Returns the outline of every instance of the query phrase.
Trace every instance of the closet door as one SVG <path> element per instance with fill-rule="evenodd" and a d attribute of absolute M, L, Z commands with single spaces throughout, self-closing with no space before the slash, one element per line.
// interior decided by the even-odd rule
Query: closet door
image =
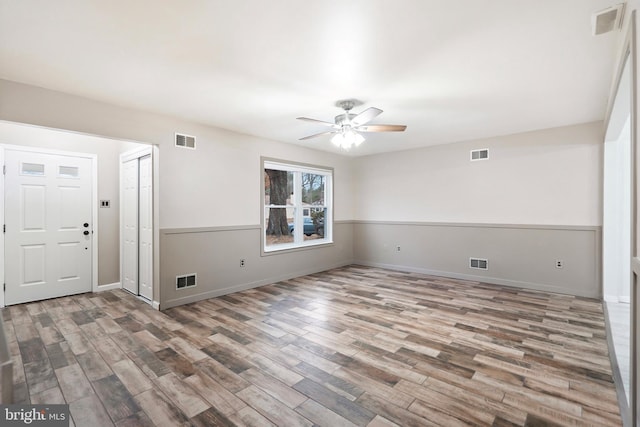
<path fill-rule="evenodd" d="M 153 192 L 152 181 L 153 177 L 151 156 L 149 155 L 139 159 L 139 194 L 138 201 L 139 211 L 138 215 L 139 231 L 139 295 L 152 301 L 153 293 L 152 287 L 153 271 L 153 215 L 152 198 Z"/>
<path fill-rule="evenodd" d="M 138 296 L 138 274 L 139 256 L 138 252 L 139 232 L 139 159 L 135 158 L 122 164 L 122 222 L 121 226 L 123 231 L 122 236 L 122 272 L 123 288 Z"/>

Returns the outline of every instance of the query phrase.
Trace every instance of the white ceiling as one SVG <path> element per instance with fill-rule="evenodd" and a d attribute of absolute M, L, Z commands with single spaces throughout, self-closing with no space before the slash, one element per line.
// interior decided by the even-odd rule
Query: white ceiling
<path fill-rule="evenodd" d="M 161 113 L 261 137 L 336 152 L 328 137 L 299 142 L 298 138 L 326 129 L 294 119 L 300 115 L 330 121 L 341 111 L 333 105 L 339 99 L 356 98 L 365 102 L 354 113 L 373 105 L 385 111 L 372 123 L 407 124 L 406 133 L 366 134 L 368 141 L 348 154 L 361 155 L 508 134 L 604 119 L 619 32 L 591 36 L 591 14 L 623 0 L 341 0 L 305 1 L 287 0 L 0 0 L 0 78 L 39 86 L 128 107 Z"/>

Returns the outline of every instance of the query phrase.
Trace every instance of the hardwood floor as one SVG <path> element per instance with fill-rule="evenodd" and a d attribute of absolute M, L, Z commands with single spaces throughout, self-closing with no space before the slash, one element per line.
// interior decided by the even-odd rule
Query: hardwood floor
<path fill-rule="evenodd" d="M 602 305 L 596 300 L 357 266 L 350 266 L 159 312 L 121 290 L 73 296 L 2 309 L 15 366 L 16 396 L 21 403 L 68 403 L 76 426 L 219 425 L 276 426 L 429 426 L 490 425 L 496 426 L 621 425 L 607 351 Z"/>

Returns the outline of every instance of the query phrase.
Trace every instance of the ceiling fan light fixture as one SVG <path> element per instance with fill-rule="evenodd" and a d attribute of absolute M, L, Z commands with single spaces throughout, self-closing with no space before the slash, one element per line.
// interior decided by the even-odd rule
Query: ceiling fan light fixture
<path fill-rule="evenodd" d="M 348 151 L 352 146 L 359 146 L 365 139 L 362 135 L 352 130 L 347 130 L 336 134 L 331 138 L 331 142 L 338 147 Z"/>
<path fill-rule="evenodd" d="M 330 134 L 333 134 L 331 141 L 334 145 L 346 151 L 354 146 L 358 146 L 366 140 L 359 132 L 401 132 L 406 129 L 406 125 L 382 125 L 368 124 L 374 119 L 383 112 L 380 108 L 370 107 L 357 114 L 351 113 L 353 106 L 363 104 L 356 100 L 345 100 L 337 102 L 337 106 L 343 109 L 343 113 L 336 116 L 333 123 L 306 117 L 298 117 L 297 119 L 331 128 L 332 129 L 300 138 L 299 140 L 306 140 Z"/>

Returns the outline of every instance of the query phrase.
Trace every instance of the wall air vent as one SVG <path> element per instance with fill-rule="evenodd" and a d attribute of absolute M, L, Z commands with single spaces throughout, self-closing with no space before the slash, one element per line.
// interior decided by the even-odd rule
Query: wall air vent
<path fill-rule="evenodd" d="M 471 150 L 470 155 L 470 161 L 487 160 L 489 157 L 489 150 L 487 149 L 479 149 L 477 150 Z"/>
<path fill-rule="evenodd" d="M 469 261 L 469 268 L 476 269 L 488 270 L 488 259 L 470 258 Z"/>
<path fill-rule="evenodd" d="M 196 140 L 195 136 L 193 136 L 182 134 L 176 133 L 175 136 L 175 146 L 178 147 L 184 148 L 195 149 L 196 147 Z"/>
<path fill-rule="evenodd" d="M 176 289 L 182 289 L 191 287 L 195 287 L 197 282 L 197 276 L 194 272 L 194 274 L 190 274 L 178 276 L 176 278 Z"/>
<path fill-rule="evenodd" d="M 592 31 L 593 35 L 598 35 L 621 29 L 625 6 L 624 2 L 594 13 L 592 14 Z"/>

